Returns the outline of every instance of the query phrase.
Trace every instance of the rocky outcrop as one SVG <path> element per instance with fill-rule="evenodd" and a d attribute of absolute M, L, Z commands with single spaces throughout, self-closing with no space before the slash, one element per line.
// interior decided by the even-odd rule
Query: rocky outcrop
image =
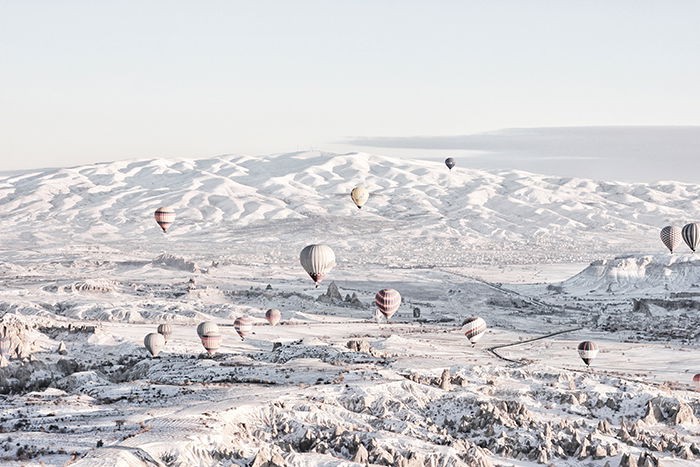
<path fill-rule="evenodd" d="M 442 373 L 440 380 L 439 387 L 444 390 L 449 391 L 451 388 L 450 372 L 448 369 L 444 369 Z"/>
<path fill-rule="evenodd" d="M 6 355 L 8 359 L 18 358 L 22 359 L 30 357 L 33 352 L 39 350 L 38 344 L 33 334 L 34 327 L 17 315 L 6 313 L 0 320 L 0 337 L 7 340 L 3 345 L 9 349 Z"/>
<path fill-rule="evenodd" d="M 318 297 L 317 301 L 336 305 L 349 306 L 357 308 L 365 308 L 365 305 L 360 301 L 355 292 L 346 295 L 344 299 L 336 283 L 332 281 L 328 286 L 326 292 Z"/>
<path fill-rule="evenodd" d="M 283 456 L 283 454 L 280 448 L 274 445 L 270 446 L 272 447 L 265 446 L 260 449 L 253 460 L 251 467 L 286 467 L 289 465 Z"/>
<path fill-rule="evenodd" d="M 369 459 L 369 454 L 366 448 L 361 444 L 360 443 L 355 454 L 353 458 L 352 459 L 353 462 L 364 464 L 368 463 Z"/>

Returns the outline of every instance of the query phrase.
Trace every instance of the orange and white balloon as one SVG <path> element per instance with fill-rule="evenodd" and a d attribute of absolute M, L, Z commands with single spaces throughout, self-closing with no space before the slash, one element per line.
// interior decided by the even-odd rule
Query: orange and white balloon
<path fill-rule="evenodd" d="M 483 337 L 487 328 L 486 321 L 479 317 L 470 317 L 463 322 L 463 326 L 462 330 L 472 345 L 473 348 L 479 340 Z"/>
<path fill-rule="evenodd" d="M 173 331 L 172 325 L 168 324 L 160 324 L 157 329 L 157 332 L 162 335 L 164 337 L 166 344 L 169 340 L 172 335 Z"/>
<path fill-rule="evenodd" d="M 175 220 L 176 216 L 175 212 L 172 208 L 166 207 L 159 207 L 155 212 L 155 219 L 158 224 L 165 233 Z"/>
<path fill-rule="evenodd" d="M 587 366 L 590 366 L 591 362 L 595 359 L 599 351 L 597 344 L 591 341 L 583 341 L 578 346 L 578 352 L 580 357 Z"/>
<path fill-rule="evenodd" d="M 206 335 L 202 336 L 201 341 L 203 346 L 209 355 L 213 355 L 217 352 L 221 345 L 222 340 L 222 336 L 219 334 L 214 334 L 210 335 Z"/>
<path fill-rule="evenodd" d="M 401 305 L 401 296 L 399 292 L 393 289 L 381 289 L 375 296 L 375 304 L 377 308 L 386 318 L 388 320 L 394 315 Z"/>
<path fill-rule="evenodd" d="M 265 316 L 270 325 L 274 326 L 278 324 L 280 322 L 281 318 L 281 314 L 280 310 L 276 309 L 270 309 L 266 312 Z"/>
<path fill-rule="evenodd" d="M 253 328 L 252 319 L 248 317 L 238 317 L 234 322 L 234 327 L 237 332 L 241 338 L 243 340 L 251 334 Z"/>

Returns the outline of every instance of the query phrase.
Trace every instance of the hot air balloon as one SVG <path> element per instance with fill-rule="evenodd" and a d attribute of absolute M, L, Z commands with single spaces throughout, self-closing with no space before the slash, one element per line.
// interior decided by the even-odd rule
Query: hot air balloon
<path fill-rule="evenodd" d="M 265 316 L 268 321 L 270 325 L 274 326 L 278 324 L 280 322 L 281 318 L 281 314 L 280 310 L 276 309 L 269 309 L 268 311 L 267 309 Z"/>
<path fill-rule="evenodd" d="M 381 289 L 375 296 L 375 303 L 378 309 L 385 317 L 388 321 L 392 317 L 401 305 L 401 296 L 399 292 L 393 289 Z"/>
<path fill-rule="evenodd" d="M 674 226 L 666 226 L 662 228 L 660 233 L 660 237 L 663 243 L 670 251 L 672 254 L 679 244 L 680 244 L 682 236 L 682 232 L 681 228 Z"/>
<path fill-rule="evenodd" d="M 316 284 L 317 288 L 319 282 L 329 273 L 336 264 L 333 250 L 326 245 L 308 245 L 300 252 L 300 261 L 302 266 Z"/>
<path fill-rule="evenodd" d="M 599 350 L 598 346 L 594 342 L 588 341 L 583 341 L 578 346 L 578 351 L 579 355 L 586 365 L 589 366 L 593 359 L 595 359 L 597 355 Z"/>
<path fill-rule="evenodd" d="M 160 324 L 157 329 L 158 333 L 163 335 L 164 338 L 166 343 L 169 341 L 172 334 L 173 330 L 172 326 L 169 324 Z"/>
<path fill-rule="evenodd" d="M 234 322 L 234 327 L 237 332 L 241 338 L 243 340 L 251 334 L 253 326 L 251 318 L 245 316 L 237 318 Z"/>
<path fill-rule="evenodd" d="M 206 335 L 221 335 L 217 324 L 211 321 L 206 321 L 199 324 L 197 328 L 197 333 L 200 338 Z"/>
<path fill-rule="evenodd" d="M 694 253 L 700 244 L 700 223 L 689 223 L 683 227 L 682 232 L 682 237 L 685 242 L 690 248 Z"/>
<path fill-rule="evenodd" d="M 11 347 L 11 342 L 9 338 L 5 337 L 0 337 L 0 356 L 2 356 L 8 358 L 10 357 Z"/>
<path fill-rule="evenodd" d="M 445 165 L 451 170 L 456 164 L 455 160 L 451 157 L 450 157 L 445 160 Z"/>
<path fill-rule="evenodd" d="M 356 186 L 351 192 L 351 197 L 353 201 L 360 210 L 365 203 L 366 203 L 369 197 L 369 192 L 365 188 L 361 186 Z"/>
<path fill-rule="evenodd" d="M 700 372 L 699 374 L 695 374 L 693 377 L 693 382 L 695 386 L 696 390 L 700 391 Z"/>
<path fill-rule="evenodd" d="M 150 333 L 145 336 L 144 341 L 144 345 L 153 357 L 157 357 L 165 345 L 165 339 L 163 335 L 158 333 Z"/>
<path fill-rule="evenodd" d="M 159 207 L 155 212 L 155 219 L 158 224 L 165 233 L 168 229 L 174 221 L 176 216 L 174 210 L 170 208 L 166 207 Z"/>
<path fill-rule="evenodd" d="M 209 355 L 213 355 L 217 352 L 221 345 L 222 337 L 220 334 L 213 334 L 211 335 L 206 335 L 201 337 L 201 341 L 203 346 Z"/>
<path fill-rule="evenodd" d="M 478 317 L 469 317 L 463 321 L 463 330 L 466 336 L 472 345 L 473 348 L 484 334 L 487 328 L 486 322 L 482 318 Z"/>

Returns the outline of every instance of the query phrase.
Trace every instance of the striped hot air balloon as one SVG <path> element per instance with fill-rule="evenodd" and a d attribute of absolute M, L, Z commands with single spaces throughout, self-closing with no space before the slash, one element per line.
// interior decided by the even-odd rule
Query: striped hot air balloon
<path fill-rule="evenodd" d="M 392 317 L 399 308 L 401 304 L 401 296 L 399 292 L 393 289 L 381 289 L 375 296 L 375 303 L 378 309 L 385 317 L 388 321 Z"/>
<path fill-rule="evenodd" d="M 317 288 L 319 282 L 329 273 L 336 264 L 335 255 L 332 249 L 326 245 L 319 244 L 317 245 L 308 245 L 300 252 L 300 262 L 302 266 L 316 284 Z"/>
<path fill-rule="evenodd" d="M 0 356 L 2 356 L 8 358 L 10 357 L 11 347 L 11 340 L 7 337 L 0 337 Z"/>
<path fill-rule="evenodd" d="M 214 334 L 210 335 L 205 335 L 201 337 L 201 341 L 203 346 L 209 355 L 213 355 L 217 352 L 221 345 L 222 340 L 222 336 L 219 334 Z"/>
<path fill-rule="evenodd" d="M 599 351 L 598 345 L 591 341 L 583 341 L 578 346 L 578 351 L 579 355 L 585 364 L 589 366 L 593 359 L 595 359 Z"/>
<path fill-rule="evenodd" d="M 455 158 L 449 157 L 445 160 L 445 165 L 451 170 L 456 164 L 456 163 L 454 159 Z"/>
<path fill-rule="evenodd" d="M 486 321 L 479 317 L 469 317 L 463 321 L 463 325 L 462 330 L 472 345 L 474 347 L 484 334 L 487 328 Z"/>
<path fill-rule="evenodd" d="M 234 328 L 243 341 L 247 337 L 252 333 L 253 326 L 252 319 L 246 316 L 237 318 L 234 322 Z"/>
<path fill-rule="evenodd" d="M 165 339 L 163 335 L 159 333 L 150 333 L 145 336 L 144 341 L 144 345 L 153 357 L 157 357 L 165 345 Z"/>
<path fill-rule="evenodd" d="M 696 389 L 696 390 L 700 391 L 700 372 L 699 374 L 695 374 L 693 377 L 693 382 Z"/>
<path fill-rule="evenodd" d="M 214 322 L 210 321 L 206 321 L 199 324 L 197 328 L 198 337 L 202 338 L 206 335 L 220 335 L 219 326 Z"/>
<path fill-rule="evenodd" d="M 157 332 L 162 335 L 165 339 L 166 344 L 167 343 L 172 335 L 173 330 L 172 325 L 168 324 L 160 324 L 157 329 Z"/>
<path fill-rule="evenodd" d="M 682 237 L 685 242 L 694 253 L 700 245 L 700 223 L 690 223 L 685 225 L 682 229 Z"/>
<path fill-rule="evenodd" d="M 166 207 L 159 207 L 155 212 L 155 219 L 158 224 L 164 232 L 168 232 L 167 231 L 174 221 L 176 216 L 175 212 L 172 208 Z"/>
<path fill-rule="evenodd" d="M 351 192 L 351 199 L 360 210 L 367 201 L 369 197 L 369 192 L 365 188 L 361 186 L 356 186 Z"/>
<path fill-rule="evenodd" d="M 281 318 L 281 314 L 280 310 L 276 309 L 269 309 L 268 311 L 267 309 L 265 316 L 268 321 L 270 325 L 274 326 L 278 324 L 280 322 Z"/>
<path fill-rule="evenodd" d="M 674 226 L 666 226 L 662 228 L 660 233 L 660 237 L 664 245 L 673 253 L 675 249 L 679 246 L 682 239 L 682 231 L 680 227 Z"/>

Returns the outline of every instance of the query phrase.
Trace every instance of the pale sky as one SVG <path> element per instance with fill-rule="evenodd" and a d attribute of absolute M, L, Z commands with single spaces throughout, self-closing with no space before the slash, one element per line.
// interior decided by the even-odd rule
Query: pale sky
<path fill-rule="evenodd" d="M 451 137 L 512 128 L 587 126 L 700 126 L 700 1 L 380 1 L 70 1 L 0 0 L 0 170 L 81 164 L 89 162 L 148 157 L 205 157 L 230 153 L 266 154 L 312 148 L 334 151 L 375 150 L 358 144 L 377 138 Z M 400 149 L 384 146 L 376 153 L 405 154 L 405 143 Z"/>

